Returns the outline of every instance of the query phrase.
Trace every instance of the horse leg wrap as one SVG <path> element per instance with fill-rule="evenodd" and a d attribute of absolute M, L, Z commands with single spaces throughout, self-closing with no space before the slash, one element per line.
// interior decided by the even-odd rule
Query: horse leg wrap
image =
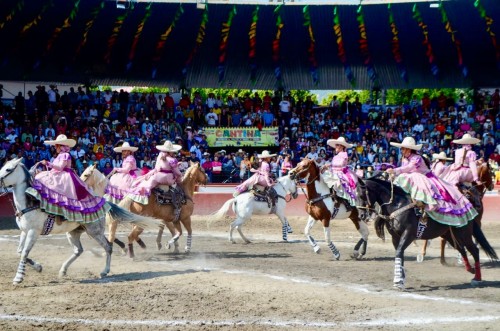
<path fill-rule="evenodd" d="M 146 245 L 143 241 L 143 240 L 139 238 L 139 239 L 136 240 L 136 241 L 138 244 L 142 249 L 146 249 Z"/>
<path fill-rule="evenodd" d="M 287 220 L 286 225 L 288 234 L 289 233 L 293 233 L 293 229 L 292 228 L 288 222 Z"/>
<path fill-rule="evenodd" d="M 192 235 L 187 235 L 187 240 L 185 250 L 186 253 L 190 252 L 192 244 Z"/>
<path fill-rule="evenodd" d="M 119 239 L 115 238 L 114 240 L 114 244 L 115 242 L 121 249 L 125 249 L 125 244 L 121 241 Z"/>
<path fill-rule="evenodd" d="M 332 252 L 336 260 L 339 260 L 340 256 L 340 253 L 333 243 L 334 242 L 330 242 L 328 245 L 328 246 Z"/>
<path fill-rule="evenodd" d="M 20 283 L 23 281 L 25 274 L 26 265 L 26 261 L 25 260 L 21 260 L 18 266 L 18 267 L 15 278 L 13 279 L 13 283 L 16 284 Z"/>
<path fill-rule="evenodd" d="M 395 285 L 404 285 L 405 281 L 404 272 L 403 267 L 401 263 L 401 258 L 395 258 L 394 277 L 394 281 L 393 281 Z"/>
<path fill-rule="evenodd" d="M 481 271 L 480 266 L 480 262 L 478 261 L 476 262 L 475 263 L 475 275 L 474 280 L 477 281 L 481 281 L 482 279 Z"/>
<path fill-rule="evenodd" d="M 472 272 L 472 268 L 467 257 L 466 256 L 461 258 L 463 263 L 465 267 L 467 272 Z"/>
<path fill-rule="evenodd" d="M 361 255 L 364 256 L 366 254 L 367 248 L 367 241 L 363 239 L 363 242 L 361 251 Z"/>
<path fill-rule="evenodd" d="M 317 244 L 315 240 L 312 236 L 308 235 L 307 237 L 310 243 L 310 244 L 313 248 L 314 252 L 318 253 L 320 251 L 320 247 Z"/>
<path fill-rule="evenodd" d="M 130 258 L 134 258 L 135 256 L 134 252 L 133 245 L 134 244 L 130 243 L 128 245 L 128 250 L 129 256 Z"/>
<path fill-rule="evenodd" d="M 170 245 L 171 245 L 178 241 L 178 240 L 180 236 L 181 235 L 177 234 L 167 243 Z"/>
<path fill-rule="evenodd" d="M 287 225 L 287 224 L 286 224 L 282 226 L 282 237 L 283 241 L 287 241 L 288 232 Z"/>

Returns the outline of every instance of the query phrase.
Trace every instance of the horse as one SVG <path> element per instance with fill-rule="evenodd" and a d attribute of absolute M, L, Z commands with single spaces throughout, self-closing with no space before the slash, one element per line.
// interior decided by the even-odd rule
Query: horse
<path fill-rule="evenodd" d="M 3 195 L 9 193 L 7 188 L 12 188 L 15 211 L 16 222 L 21 231 L 19 245 L 17 250 L 21 257 L 13 284 L 20 284 L 24 279 L 25 275 L 26 263 L 39 272 L 43 270 L 42 265 L 28 257 L 30 252 L 40 235 L 66 233 L 69 241 L 73 248 L 73 255 L 64 262 L 59 271 L 59 276 L 65 276 L 69 267 L 84 251 L 80 239 L 81 235 L 84 231 L 99 244 L 106 251 L 106 262 L 104 270 L 100 274 L 101 278 L 109 275 L 110 269 L 112 247 L 104 235 L 105 225 L 104 218 L 96 222 L 81 224 L 83 223 L 65 221 L 59 222 L 51 215 L 41 210 L 37 200 L 26 194 L 26 189 L 32 184 L 32 175 L 22 162 L 22 158 L 9 160 L 0 170 L 0 186 L 4 191 Z M 131 224 L 149 228 L 160 226 L 160 222 L 154 218 L 137 216 L 109 202 L 110 210 L 107 215 L 116 222 Z"/>
<path fill-rule="evenodd" d="M 96 195 L 100 196 L 104 196 L 106 188 L 109 184 L 109 180 L 107 176 L 106 176 L 97 169 L 97 164 L 93 164 L 95 165 L 88 166 L 83 172 L 80 177 L 93 191 Z M 110 243 L 116 243 L 121 249 L 123 254 L 127 254 L 128 250 L 125 245 L 125 244 L 116 237 L 112 238 L 110 235 L 109 240 L 114 239 Z M 159 251 L 162 247 L 161 239 L 165 226 L 165 224 L 161 224 L 158 231 L 157 238 L 157 245 Z M 166 225 L 173 237 L 175 234 L 175 229 L 172 223 L 167 223 Z M 146 247 L 145 243 L 139 238 L 137 238 L 137 242 L 144 250 Z M 179 249 L 178 241 L 176 241 L 174 245 L 174 253 L 178 253 Z"/>
<path fill-rule="evenodd" d="M 267 201 L 256 201 L 252 192 L 248 191 L 241 194 L 234 198 L 227 200 L 219 210 L 209 216 L 209 222 L 217 220 L 222 220 L 232 206 L 233 211 L 236 215 L 236 219 L 230 224 L 229 241 L 234 244 L 236 242 L 233 237 L 233 232 L 236 228 L 245 244 L 252 242 L 242 233 L 242 226 L 250 219 L 253 214 L 261 215 L 274 214 L 278 216 L 282 224 L 282 237 L 283 241 L 288 241 L 288 233 L 293 232 L 285 215 L 286 203 L 292 199 L 286 201 L 286 197 L 289 193 L 294 200 L 298 195 L 296 184 L 288 175 L 278 178 L 276 183 L 272 186 L 276 192 L 277 196 L 277 201 L 274 207 L 269 205 Z"/>
<path fill-rule="evenodd" d="M 182 206 L 178 220 L 175 219 L 174 207 L 170 204 L 161 204 L 157 202 L 154 192 L 149 198 L 148 204 L 144 205 L 134 201 L 130 197 L 125 197 L 119 204 L 119 206 L 136 214 L 141 215 L 154 217 L 162 220 L 163 224 L 169 226 L 172 221 L 176 231 L 173 233 L 173 237 L 168 243 L 167 248 L 176 243 L 182 234 L 181 222 L 188 234 L 185 249 L 186 254 L 191 251 L 192 241 L 191 214 L 193 214 L 194 206 L 193 198 L 196 185 L 201 184 L 206 185 L 208 178 L 205 172 L 198 162 L 190 162 L 190 166 L 185 172 L 180 185 L 186 196 L 186 202 Z M 128 236 L 128 245 L 129 257 L 134 258 L 133 242 L 140 240 L 139 235 L 143 232 L 143 228 L 136 226 Z M 110 243 L 115 237 L 117 223 L 112 220 L 108 222 L 109 226 L 109 233 Z M 161 237 L 161 230 L 157 236 Z"/>
<path fill-rule="evenodd" d="M 473 186 L 467 190 L 469 194 L 474 198 L 472 199 L 477 199 L 480 204 L 479 208 L 476 207 L 478 214 L 474 220 L 481 228 L 481 224 L 482 216 L 484 212 L 482 200 L 487 190 L 494 190 L 494 183 L 491 171 L 490 165 L 488 163 L 484 163 L 477 167 L 478 174 L 478 178 L 481 183 L 477 185 Z M 440 260 L 441 264 L 447 266 L 445 256 L 446 238 L 441 238 L 441 253 Z M 417 261 L 422 263 L 425 258 L 426 251 L 429 241 L 425 240 L 420 254 L 417 255 Z M 462 262 L 460 255 L 459 262 Z"/>
<path fill-rule="evenodd" d="M 393 284 L 394 288 L 404 289 L 406 277 L 404 266 L 404 251 L 415 239 L 430 239 L 445 236 L 466 259 L 465 246 L 472 255 L 475 262 L 473 270 L 467 260 L 466 270 L 475 274 L 470 284 L 475 285 L 482 281 L 479 256 L 479 251 L 472 239 L 474 232 L 479 243 L 488 256 L 493 259 L 499 259 L 495 251 L 490 245 L 476 222 L 469 222 L 466 226 L 454 227 L 429 220 L 425 223 L 421 223 L 414 210 L 415 205 L 410 196 L 399 187 L 390 182 L 372 177 L 373 178 L 358 181 L 358 196 L 360 215 L 362 219 L 368 218 L 373 212 L 376 216 L 375 227 L 378 237 L 385 240 L 385 227 L 392 237 L 392 242 L 396 252 Z M 380 210 L 374 208 L 377 203 Z"/>
<path fill-rule="evenodd" d="M 353 207 L 352 211 L 347 211 L 346 207 L 341 202 L 338 206 L 332 196 L 330 190 L 323 180 L 318 166 L 312 159 L 304 158 L 296 167 L 290 170 L 289 174 L 292 179 L 302 180 L 306 180 L 306 194 L 307 198 L 305 206 L 305 210 L 309 215 L 307 223 L 304 232 L 315 253 L 320 253 L 320 247 L 310 233 L 312 226 L 318 221 L 322 222 L 324 229 L 325 240 L 333 255 L 337 261 L 340 257 L 340 253 L 331 239 L 330 221 L 334 219 L 344 219 L 349 218 L 353 223 L 358 231 L 361 235 L 361 239 L 355 245 L 352 257 L 358 259 L 362 258 L 366 253 L 369 232 L 367 224 L 359 219 L 359 214 L 357 209 Z"/>

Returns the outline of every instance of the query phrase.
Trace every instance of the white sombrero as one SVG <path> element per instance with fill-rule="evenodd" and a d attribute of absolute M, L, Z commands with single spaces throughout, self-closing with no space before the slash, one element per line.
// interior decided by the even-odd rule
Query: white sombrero
<path fill-rule="evenodd" d="M 439 154 L 435 153 L 432 156 L 433 160 L 449 160 L 447 161 L 453 160 L 453 158 L 449 158 L 447 157 L 445 152 L 440 152 Z"/>
<path fill-rule="evenodd" d="M 62 134 L 60 136 L 59 134 L 55 140 L 45 140 L 44 143 L 48 145 L 63 145 L 71 147 L 74 147 L 76 144 L 76 140 L 72 139 L 68 139 L 66 135 Z"/>
<path fill-rule="evenodd" d="M 118 153 L 122 152 L 127 150 L 130 151 L 134 152 L 138 150 L 138 147 L 132 147 L 128 142 L 124 142 L 121 146 L 117 147 L 116 146 L 113 150 Z"/>
<path fill-rule="evenodd" d="M 468 144 L 472 145 L 476 144 L 480 142 L 480 139 L 475 138 L 471 136 L 471 135 L 467 133 L 468 134 L 464 134 L 461 139 L 453 140 L 452 142 L 456 144 Z"/>
<path fill-rule="evenodd" d="M 340 137 L 337 139 L 331 139 L 327 140 L 327 144 L 332 147 L 335 147 L 335 145 L 341 145 L 347 148 L 351 148 L 353 145 L 346 142 L 346 141 L 344 137 Z"/>
<path fill-rule="evenodd" d="M 168 152 L 176 152 L 183 148 L 182 147 L 182 146 L 176 144 L 172 144 L 172 142 L 168 140 L 162 145 L 157 145 L 156 147 L 159 151 Z"/>
<path fill-rule="evenodd" d="M 406 148 L 419 151 L 422 147 L 422 144 L 418 145 L 416 143 L 413 137 L 405 137 L 402 142 L 403 143 L 399 143 L 391 142 L 390 145 L 393 146 L 401 148 Z"/>
<path fill-rule="evenodd" d="M 275 154 L 270 154 L 269 151 L 265 150 L 261 153 L 263 154 L 258 154 L 258 158 L 260 158 L 258 159 L 269 158 L 277 155 Z"/>

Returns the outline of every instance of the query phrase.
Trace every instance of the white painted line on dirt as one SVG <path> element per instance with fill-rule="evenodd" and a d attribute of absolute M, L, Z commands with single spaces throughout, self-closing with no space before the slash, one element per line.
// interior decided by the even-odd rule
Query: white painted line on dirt
<path fill-rule="evenodd" d="M 60 318 L 36 316 L 8 315 L 0 315 L 0 320 L 21 322 L 42 323 L 71 324 L 95 325 L 130 326 L 236 326 L 257 326 L 306 327 L 322 327 L 326 328 L 337 327 L 381 326 L 402 326 L 436 324 L 449 324 L 466 323 L 489 322 L 500 320 L 500 316 L 491 315 L 485 316 L 452 317 L 422 318 L 418 317 L 411 319 L 385 319 L 365 321 L 339 322 L 314 322 L 295 320 L 291 321 L 255 320 L 244 321 L 240 320 L 223 320 L 217 321 L 211 320 L 207 321 L 197 320 L 134 320 L 92 319 L 70 318 Z"/>
<path fill-rule="evenodd" d="M 279 281 L 281 281 L 315 285 L 324 287 L 327 286 L 333 286 L 338 287 L 352 291 L 373 295 L 380 296 L 400 297 L 406 299 L 439 301 L 464 305 L 472 305 L 477 306 L 479 305 L 500 307 L 500 305 L 494 303 L 475 301 L 466 299 L 432 296 L 410 293 L 398 292 L 394 290 L 386 290 L 374 289 L 369 285 L 361 284 L 339 283 L 320 282 L 306 279 L 288 277 L 250 271 L 240 270 L 227 270 L 211 267 L 198 268 L 199 270 L 216 271 L 229 274 L 240 274 L 252 277 L 260 276 Z M 197 268 L 194 265 L 193 268 Z"/>

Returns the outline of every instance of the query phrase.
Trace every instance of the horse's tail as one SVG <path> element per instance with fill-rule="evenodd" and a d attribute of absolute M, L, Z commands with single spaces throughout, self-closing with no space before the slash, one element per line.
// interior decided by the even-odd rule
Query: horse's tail
<path fill-rule="evenodd" d="M 134 225 L 144 229 L 156 230 L 163 224 L 161 220 L 156 218 L 139 215 L 131 212 L 111 202 L 107 202 L 111 208 L 108 214 L 112 220 L 131 225 Z"/>
<path fill-rule="evenodd" d="M 229 210 L 231 206 L 232 206 L 236 199 L 234 198 L 227 200 L 221 208 L 217 211 L 209 216 L 209 220 L 212 221 L 222 220 L 225 217 Z"/>
<path fill-rule="evenodd" d="M 385 229 L 384 231 L 385 224 L 385 220 L 381 217 L 377 217 L 375 220 L 374 227 L 376 231 L 377 236 L 381 239 L 385 241 Z"/>
<path fill-rule="evenodd" d="M 486 238 L 479 225 L 477 222 L 473 221 L 473 234 L 476 240 L 489 258 L 493 261 L 497 261 L 499 260 L 498 256 L 493 248 L 489 243 Z"/>

